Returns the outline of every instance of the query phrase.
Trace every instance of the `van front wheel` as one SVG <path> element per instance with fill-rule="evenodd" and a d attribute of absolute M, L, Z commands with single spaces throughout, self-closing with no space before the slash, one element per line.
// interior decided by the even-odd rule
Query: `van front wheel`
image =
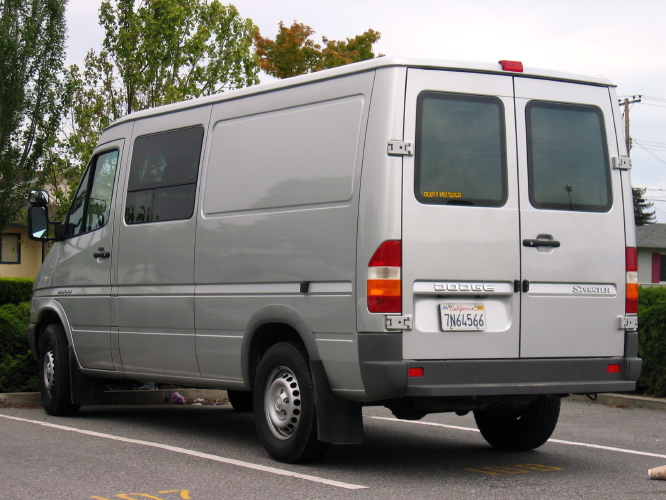
<path fill-rule="evenodd" d="M 40 338 L 39 347 L 40 358 L 39 375 L 42 404 L 48 414 L 56 416 L 70 416 L 77 413 L 81 405 L 72 404 L 71 395 L 70 368 L 68 346 L 64 331 L 60 324 L 50 324 L 45 329 Z"/>
<path fill-rule="evenodd" d="M 498 449 L 510 451 L 524 451 L 537 448 L 544 444 L 551 436 L 556 426 L 559 417 L 560 407 L 560 397 L 554 396 L 540 396 L 526 409 L 514 410 L 475 411 L 474 416 L 479 430 L 488 443 Z"/>
<path fill-rule="evenodd" d="M 298 345 L 290 342 L 281 342 L 271 347 L 262 358 L 257 371 L 254 392 L 255 421 L 259 438 L 266 450 L 274 459 L 288 463 L 307 462 L 315 460 L 323 455 L 329 449 L 330 444 L 318 440 L 314 401 L 314 390 L 306 355 Z"/>

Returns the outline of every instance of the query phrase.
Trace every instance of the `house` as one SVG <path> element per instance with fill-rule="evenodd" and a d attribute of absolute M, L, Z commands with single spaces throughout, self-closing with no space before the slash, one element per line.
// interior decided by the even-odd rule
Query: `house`
<path fill-rule="evenodd" d="M 30 240 L 28 237 L 27 227 L 20 224 L 12 224 L 0 234 L 0 277 L 23 278 L 35 278 L 48 249 L 41 242 Z"/>
<path fill-rule="evenodd" d="M 666 224 L 662 223 L 656 223 L 637 227 L 636 229 L 638 262 L 638 277 L 640 285 L 645 286 L 666 286 Z"/>

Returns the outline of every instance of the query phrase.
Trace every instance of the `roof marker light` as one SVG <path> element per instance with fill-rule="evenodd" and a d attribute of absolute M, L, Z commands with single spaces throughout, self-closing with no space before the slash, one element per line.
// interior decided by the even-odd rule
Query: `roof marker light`
<path fill-rule="evenodd" d="M 524 71 L 522 62 L 518 61 L 502 60 L 499 63 L 504 71 L 518 72 L 521 73 Z"/>

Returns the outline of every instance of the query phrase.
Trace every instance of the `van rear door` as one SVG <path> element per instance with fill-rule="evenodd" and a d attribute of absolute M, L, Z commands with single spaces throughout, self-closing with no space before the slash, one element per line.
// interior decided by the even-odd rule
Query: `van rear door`
<path fill-rule="evenodd" d="M 623 202 L 619 170 L 611 168 L 611 157 L 619 155 L 614 130 L 613 101 L 607 87 L 523 78 L 515 78 L 517 129 L 518 133 L 522 270 L 521 357 L 558 357 L 623 356 L 625 331 L 618 328 L 618 316 L 624 316 L 625 300 L 625 241 Z"/>
<path fill-rule="evenodd" d="M 410 330 L 403 331 L 403 354 L 406 359 L 461 359 L 574 357 L 623 355 L 625 331 L 618 329 L 618 316 L 624 316 L 624 213 L 619 171 L 610 169 L 611 158 L 617 155 L 612 105 L 607 87 L 507 75 L 412 69 L 408 70 L 404 140 L 414 143 L 414 156 L 404 156 L 402 266 L 403 315 L 414 317 Z"/>
<path fill-rule="evenodd" d="M 408 359 L 513 358 L 519 357 L 520 339 L 519 319 L 520 295 L 514 291 L 514 282 L 520 275 L 519 221 L 513 84 L 511 76 L 431 70 L 409 69 L 406 95 L 405 140 L 415 142 L 415 155 L 405 157 L 403 163 L 403 264 L 402 268 L 403 314 L 413 316 L 413 329 L 403 332 L 403 356 Z"/>

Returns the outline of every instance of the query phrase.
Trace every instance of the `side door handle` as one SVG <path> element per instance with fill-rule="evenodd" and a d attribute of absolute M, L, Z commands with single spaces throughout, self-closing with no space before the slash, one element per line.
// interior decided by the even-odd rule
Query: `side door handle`
<path fill-rule="evenodd" d="M 93 255 L 94 258 L 108 258 L 111 256 L 111 252 L 107 251 L 102 247 L 98 249 L 98 252 L 95 252 Z"/>
<path fill-rule="evenodd" d="M 555 248 L 560 247 L 560 242 L 555 240 L 531 239 L 524 239 L 523 242 L 523 246 L 532 248 L 541 247 L 551 247 Z"/>

